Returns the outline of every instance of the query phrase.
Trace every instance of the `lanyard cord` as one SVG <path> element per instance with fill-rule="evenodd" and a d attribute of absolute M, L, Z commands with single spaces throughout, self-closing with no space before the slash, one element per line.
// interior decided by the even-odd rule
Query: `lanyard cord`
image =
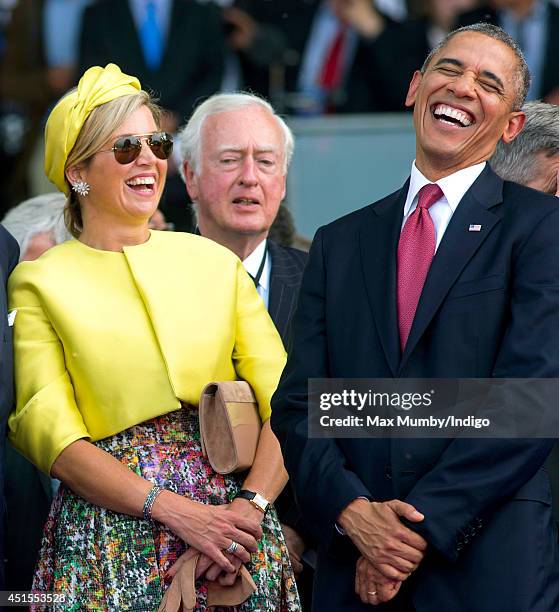
<path fill-rule="evenodd" d="M 268 254 L 268 250 L 267 247 L 264 251 L 264 254 L 260 263 L 257 273 L 254 277 L 249 273 L 254 283 L 256 288 L 260 285 L 259 284 L 264 268 L 266 260 Z"/>
<path fill-rule="evenodd" d="M 251 274 L 247 272 L 253 281 L 257 289 L 259 284 L 264 268 L 266 260 L 268 253 L 268 248 L 266 247 L 264 254 L 260 263 L 256 276 L 252 276 Z M 201 235 L 198 225 L 193 232 L 197 235 Z"/>

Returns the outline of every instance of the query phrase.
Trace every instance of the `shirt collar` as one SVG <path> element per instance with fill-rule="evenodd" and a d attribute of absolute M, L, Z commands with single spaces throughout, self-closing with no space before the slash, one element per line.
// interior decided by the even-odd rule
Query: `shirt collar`
<path fill-rule="evenodd" d="M 261 265 L 262 259 L 267 251 L 266 252 L 267 240 L 263 240 L 249 256 L 245 258 L 242 262 L 245 269 L 253 278 L 255 278 Z M 259 283 L 262 288 L 266 290 L 268 289 L 269 279 L 269 275 L 266 271 L 270 262 L 266 261 Z"/>
<path fill-rule="evenodd" d="M 442 190 L 446 201 L 454 213 L 463 196 L 479 176 L 485 167 L 486 161 L 481 163 L 462 169 L 435 182 Z M 404 209 L 404 216 L 408 215 L 420 189 L 427 184 L 431 183 L 421 172 L 417 167 L 414 160 L 412 166 L 408 194 Z"/>

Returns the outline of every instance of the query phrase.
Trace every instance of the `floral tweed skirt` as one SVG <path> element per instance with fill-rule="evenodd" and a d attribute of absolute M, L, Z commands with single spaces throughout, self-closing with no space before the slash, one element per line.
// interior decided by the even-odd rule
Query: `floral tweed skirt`
<path fill-rule="evenodd" d="M 188 546 L 161 524 L 114 512 L 89 503 L 62 485 L 53 503 L 46 525 L 32 590 L 65 594 L 64 603 L 35 607 L 34 610 L 95 611 L 122 612 L 131 610 L 145 612 L 156 611 L 168 584 L 164 580 L 165 573 Z M 201 452 L 197 409 L 184 408 L 133 427 L 96 443 L 98 447 L 108 452 L 142 477 L 195 501 L 215 505 L 227 503 L 241 487 L 242 479 L 236 475 L 220 475 L 215 473 Z M 300 610 L 300 604 L 285 542 L 275 510 L 270 507 L 262 523 L 263 535 L 247 567 L 258 588 L 243 605 L 225 610 L 243 612 L 294 612 Z M 197 612 L 205 611 L 207 590 L 204 581 L 197 581 Z"/>

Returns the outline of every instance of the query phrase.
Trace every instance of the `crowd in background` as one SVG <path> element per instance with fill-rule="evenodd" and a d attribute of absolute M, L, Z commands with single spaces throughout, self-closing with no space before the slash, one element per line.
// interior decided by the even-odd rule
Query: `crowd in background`
<path fill-rule="evenodd" d="M 553 0 L 299 0 L 7 0 L 1 0 L 0 5 L 0 157 L 6 179 L 0 187 L 0 217 L 23 199 L 53 190 L 45 181 L 42 169 L 44 120 L 49 110 L 88 67 L 113 62 L 137 77 L 156 94 L 167 112 L 164 128 L 171 133 L 186 121 L 198 103 L 217 91 L 250 90 L 268 99 L 281 114 L 311 116 L 338 113 L 405 112 L 404 98 L 412 72 L 420 66 L 427 53 L 455 26 L 485 20 L 500 25 L 521 43 L 534 78 L 528 99 L 543 98 L 552 103 L 559 97 L 558 49 L 559 9 Z M 177 230 L 192 230 L 193 219 L 184 203 L 184 188 L 172 163 L 161 208 Z"/>

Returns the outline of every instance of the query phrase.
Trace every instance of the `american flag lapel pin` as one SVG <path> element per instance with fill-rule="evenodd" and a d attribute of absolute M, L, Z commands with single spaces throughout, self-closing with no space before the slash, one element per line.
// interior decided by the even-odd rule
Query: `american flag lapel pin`
<path fill-rule="evenodd" d="M 482 228 L 483 227 L 479 224 L 470 224 L 469 226 L 469 230 L 467 231 L 474 232 L 480 232 Z"/>

